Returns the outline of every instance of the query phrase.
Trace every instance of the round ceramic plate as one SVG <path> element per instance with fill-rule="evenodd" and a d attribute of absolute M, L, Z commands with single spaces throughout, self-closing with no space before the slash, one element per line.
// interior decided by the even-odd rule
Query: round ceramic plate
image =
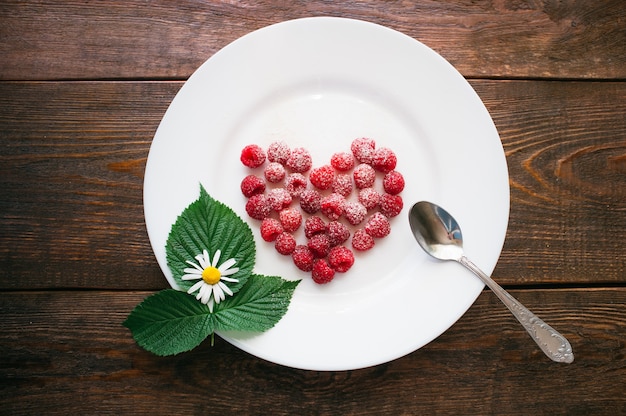
<path fill-rule="evenodd" d="M 440 204 L 455 216 L 462 226 L 467 254 L 489 274 L 495 266 L 504 241 L 509 211 L 508 170 L 498 133 L 484 105 L 465 79 L 445 60 L 423 44 L 399 32 L 374 24 L 356 20 L 323 17 L 293 20 L 263 28 L 238 39 L 211 57 L 190 77 L 170 105 L 156 133 L 148 156 L 144 187 L 145 218 L 151 244 L 167 280 L 175 286 L 165 259 L 165 245 L 169 230 L 182 210 L 198 197 L 201 183 L 213 197 L 233 208 L 254 230 L 257 249 L 256 273 L 303 280 L 295 292 L 287 314 L 273 329 L 261 334 L 219 333 L 222 338 L 255 356 L 287 366 L 315 370 L 349 370 L 380 364 L 409 354 L 439 336 L 464 314 L 484 288 L 481 282 L 455 262 L 442 263 L 428 257 L 413 240 L 407 215 L 412 203 L 427 199 Z M 348 151 L 353 138 L 371 137 L 381 146 L 392 148 L 398 156 L 397 170 L 405 174 L 404 211 L 392 220 L 392 232 L 371 250 L 357 255 L 354 267 L 325 286 L 315 284 L 308 273 L 299 271 L 288 256 L 282 256 L 260 238 L 257 222 L 247 217 L 239 183 L 250 171 L 238 161 L 243 146 L 254 143 L 264 146 L 281 139 L 293 147 L 303 146 L 311 151 L 315 167 L 327 163 L 334 152 Z"/>

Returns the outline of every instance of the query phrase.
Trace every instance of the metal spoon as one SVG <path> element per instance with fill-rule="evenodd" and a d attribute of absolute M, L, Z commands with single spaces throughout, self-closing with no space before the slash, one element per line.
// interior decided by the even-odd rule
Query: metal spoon
<path fill-rule="evenodd" d="M 531 312 L 482 271 L 464 255 L 461 229 L 455 219 L 444 209 L 430 202 L 422 201 L 415 204 L 410 210 L 409 217 L 410 226 L 415 238 L 421 247 L 430 255 L 441 260 L 455 260 L 470 270 L 486 284 L 508 308 L 523 326 L 537 344 L 550 359 L 557 362 L 571 363 L 574 359 L 571 345 L 566 338 Z"/>

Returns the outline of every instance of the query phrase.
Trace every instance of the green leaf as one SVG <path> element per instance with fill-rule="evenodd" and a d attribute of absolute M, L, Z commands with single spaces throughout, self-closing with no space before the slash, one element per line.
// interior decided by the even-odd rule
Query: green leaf
<path fill-rule="evenodd" d="M 194 296 L 172 289 L 164 290 L 148 297 L 132 311 L 123 324 L 130 329 L 136 342 L 145 349 L 159 356 L 173 355 L 193 349 L 216 330 L 262 332 L 272 328 L 286 313 L 293 293 L 300 281 L 288 281 L 272 276 L 252 275 L 236 296 L 230 297 L 215 306 L 212 314 L 207 306 L 196 300 Z"/>
<path fill-rule="evenodd" d="M 300 281 L 287 281 L 275 276 L 252 275 L 256 254 L 254 238 L 250 227 L 227 206 L 209 196 L 205 189 L 200 185 L 200 196 L 185 209 L 172 227 L 166 243 L 166 259 L 175 280 L 182 291 L 171 289 L 159 292 L 147 298 L 130 313 L 124 324 L 131 331 L 136 342 L 145 349 L 158 355 L 172 355 L 192 349 L 217 330 L 263 332 L 273 327 L 286 314 L 293 293 Z M 212 261 L 218 249 L 222 252 L 217 267 L 230 259 L 235 259 L 238 272 L 228 277 L 238 279 L 237 283 L 227 283 L 234 295 L 215 305 L 212 313 L 205 304 L 185 292 L 199 280 L 184 281 L 181 277 L 185 274 L 184 269 L 192 266 L 187 261 L 200 265 L 195 257 L 202 253 L 206 249 Z"/>
<path fill-rule="evenodd" d="M 194 296 L 169 288 L 148 297 L 132 311 L 123 324 L 130 329 L 136 342 L 145 349 L 159 356 L 172 355 L 191 350 L 197 346 L 209 335 L 214 331 L 214 322 L 207 306 L 196 300 Z"/>
<path fill-rule="evenodd" d="M 197 281 L 185 281 L 181 279 L 185 268 L 191 267 L 186 261 L 191 261 L 197 264 L 195 257 L 206 249 L 212 260 L 217 250 L 221 250 L 220 260 L 217 266 L 232 258 L 236 260 L 234 267 L 238 267 L 239 271 L 230 277 L 238 279 L 240 283 L 228 283 L 229 288 L 235 293 L 244 285 L 254 266 L 256 253 L 253 234 L 249 226 L 229 207 L 211 197 L 201 185 L 200 196 L 185 209 L 172 227 L 166 243 L 166 256 L 168 265 L 178 286 L 183 290 L 187 290 Z"/>
<path fill-rule="evenodd" d="M 293 293 L 300 281 L 287 281 L 279 277 L 272 276 L 252 275 L 246 284 L 237 295 L 229 298 L 214 307 L 215 329 L 222 331 L 244 331 L 263 332 L 273 327 L 286 313 Z"/>

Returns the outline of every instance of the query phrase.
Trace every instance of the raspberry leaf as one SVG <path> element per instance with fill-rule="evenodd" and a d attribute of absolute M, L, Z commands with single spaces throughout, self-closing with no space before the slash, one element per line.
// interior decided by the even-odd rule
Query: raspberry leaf
<path fill-rule="evenodd" d="M 256 275 L 252 275 L 236 296 L 230 297 L 215 306 L 212 314 L 207 306 L 197 301 L 194 296 L 172 289 L 164 290 L 148 297 L 132 311 L 123 324 L 130 329 L 136 342 L 145 349 L 159 356 L 172 355 L 191 350 L 197 346 L 216 330 L 225 331 L 238 331 L 263 332 L 273 327 L 286 313 L 293 293 L 300 281 L 286 281 L 279 277 Z"/>
<path fill-rule="evenodd" d="M 229 288 L 235 293 L 244 285 L 254 266 L 256 253 L 252 231 L 248 225 L 229 207 L 211 197 L 201 185 L 199 198 L 188 206 L 177 219 L 171 230 L 166 243 L 166 256 L 168 265 L 178 286 L 182 290 L 188 290 L 195 282 L 181 280 L 185 268 L 192 267 L 185 261 L 191 261 L 197 263 L 196 256 L 207 250 L 212 260 L 216 250 L 221 250 L 220 260 L 218 265 L 231 258 L 236 260 L 234 267 L 238 267 L 239 271 L 231 277 L 238 279 L 239 283 L 229 284 Z"/>
<path fill-rule="evenodd" d="M 183 211 L 172 227 L 166 243 L 166 258 L 175 280 L 181 290 L 170 289 L 162 291 L 148 297 L 131 312 L 123 324 L 130 329 L 136 342 L 145 349 L 157 355 L 173 355 L 193 349 L 216 331 L 236 331 L 263 332 L 273 327 L 286 314 L 293 292 L 300 281 L 287 281 L 275 276 L 252 275 L 256 252 L 251 228 L 227 206 L 209 196 L 204 188 L 200 185 L 200 196 Z M 182 280 L 185 268 L 191 267 L 187 260 L 199 265 L 196 257 L 206 249 L 211 260 L 219 249 L 221 253 L 217 266 L 232 258 L 239 270 L 230 276 L 239 282 L 228 282 L 233 295 L 214 305 L 213 310 L 186 292 L 197 280 L 189 281 Z"/>
<path fill-rule="evenodd" d="M 263 332 L 273 327 L 286 313 L 293 293 L 300 281 L 288 281 L 274 276 L 252 275 L 246 284 L 237 295 L 227 299 L 216 306 L 214 311 L 216 331 L 244 331 Z"/>
<path fill-rule="evenodd" d="M 130 329 L 137 344 L 147 350 L 159 356 L 172 355 L 191 350 L 201 343 L 214 329 L 214 323 L 207 306 L 198 301 L 191 295 L 172 289 L 166 289 L 148 297 L 131 312 L 123 325 Z"/>

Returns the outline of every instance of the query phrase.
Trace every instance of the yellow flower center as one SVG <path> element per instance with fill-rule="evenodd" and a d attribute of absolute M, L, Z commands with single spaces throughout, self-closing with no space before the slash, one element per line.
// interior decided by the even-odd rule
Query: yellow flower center
<path fill-rule="evenodd" d="M 202 275 L 202 279 L 208 284 L 213 285 L 217 284 L 220 280 L 221 279 L 221 275 L 220 271 L 216 268 L 211 266 L 208 267 L 203 270 Z"/>

